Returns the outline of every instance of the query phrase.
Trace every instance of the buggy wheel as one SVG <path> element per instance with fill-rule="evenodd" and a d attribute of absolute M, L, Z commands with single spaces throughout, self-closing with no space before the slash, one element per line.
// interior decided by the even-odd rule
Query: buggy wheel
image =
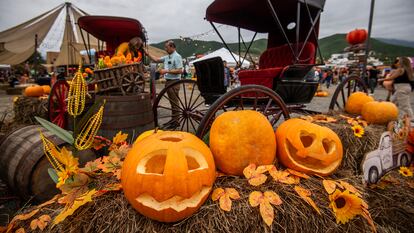
<path fill-rule="evenodd" d="M 49 95 L 48 102 L 48 111 L 49 121 L 55 124 L 64 129 L 68 128 L 67 127 L 68 119 L 67 108 L 67 104 L 66 100 L 68 96 L 69 88 L 69 84 L 64 80 L 58 80 L 53 86 Z"/>
<path fill-rule="evenodd" d="M 339 110 L 344 111 L 346 103 L 350 95 L 355 92 L 359 91 L 363 92 L 368 93 L 368 89 L 364 82 L 363 81 L 359 76 L 350 76 L 338 85 L 331 100 L 329 107 L 329 111 L 331 112 L 335 110 Z"/>
<path fill-rule="evenodd" d="M 143 77 L 143 74 L 138 72 L 129 72 L 122 76 L 122 92 L 124 95 L 128 93 L 130 94 L 133 93 L 135 94 L 144 92 L 145 86 L 145 81 Z"/>
<path fill-rule="evenodd" d="M 202 120 L 196 134 L 199 138 L 203 139 L 205 135 L 209 132 L 212 123 L 219 114 L 229 111 L 246 110 L 252 110 L 260 112 L 265 115 L 274 128 L 277 125 L 282 115 L 285 120 L 290 118 L 288 108 L 280 96 L 272 90 L 266 87 L 258 85 L 245 85 L 228 92 L 215 101 Z"/>
<path fill-rule="evenodd" d="M 206 107 L 204 98 L 202 97 L 197 85 L 197 82 L 193 80 L 178 80 L 167 85 L 158 95 L 153 105 L 153 109 L 155 126 L 161 129 L 177 130 L 195 133 L 203 117 L 209 108 Z M 178 97 L 178 101 L 174 102 L 171 100 Z M 178 96 L 173 90 L 178 90 Z M 167 93 L 170 92 L 170 97 Z"/>

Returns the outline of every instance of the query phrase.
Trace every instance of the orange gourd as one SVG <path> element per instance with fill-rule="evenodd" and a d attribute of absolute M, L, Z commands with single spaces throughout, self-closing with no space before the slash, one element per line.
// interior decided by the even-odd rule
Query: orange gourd
<path fill-rule="evenodd" d="M 232 111 L 226 112 L 218 116 L 213 123 L 210 132 L 210 147 L 213 154 L 216 165 L 218 169 L 227 174 L 234 175 L 242 175 L 245 167 L 252 163 L 258 165 L 273 164 L 276 152 L 276 142 L 273 127 L 265 116 L 258 112 L 250 110 L 244 110 L 242 111 Z"/>
<path fill-rule="evenodd" d="M 40 86 L 30 86 L 25 89 L 24 94 L 25 96 L 34 97 L 38 97 L 43 95 L 44 91 L 42 87 Z"/>
<path fill-rule="evenodd" d="M 362 107 L 363 107 L 365 103 L 371 102 L 374 101 L 374 98 L 370 96 L 363 92 L 355 92 L 350 95 L 346 103 L 345 108 L 346 112 L 353 114 L 361 114 Z"/>
<path fill-rule="evenodd" d="M 376 124 L 386 124 L 391 121 L 399 119 L 398 118 L 398 109 L 396 105 L 390 102 L 383 101 L 381 102 L 374 101 L 365 104 L 362 109 L 362 113 L 361 114 L 364 119 L 369 123 Z"/>
<path fill-rule="evenodd" d="M 190 216 L 199 209 L 208 197 L 213 185 L 216 176 L 214 160 L 210 149 L 199 139 L 190 133 L 174 131 L 165 131 L 153 134 L 135 143 L 127 155 L 122 167 L 121 180 L 124 193 L 130 204 L 141 214 L 155 220 L 163 222 L 175 222 Z"/>
<path fill-rule="evenodd" d="M 48 85 L 43 85 L 41 86 L 43 90 L 43 93 L 49 95 L 51 90 L 51 87 Z"/>
<path fill-rule="evenodd" d="M 278 161 L 288 168 L 303 172 L 307 174 L 317 174 L 323 176 L 325 176 L 333 173 L 341 163 L 343 155 L 343 149 L 341 141 L 336 133 L 330 129 L 301 119 L 291 119 L 282 123 L 276 130 L 277 150 L 277 155 Z"/>

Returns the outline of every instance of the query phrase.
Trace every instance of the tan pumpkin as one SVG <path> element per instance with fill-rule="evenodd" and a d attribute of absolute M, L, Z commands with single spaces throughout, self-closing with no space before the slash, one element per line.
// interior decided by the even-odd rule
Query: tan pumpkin
<path fill-rule="evenodd" d="M 242 111 L 232 111 L 226 112 L 218 116 L 213 123 L 210 132 L 210 146 L 217 168 L 224 173 L 232 175 L 242 175 L 245 167 L 252 163 L 258 165 L 273 164 L 276 152 L 276 142 L 273 127 L 265 116 L 258 112 L 250 110 L 244 110 Z"/>
<path fill-rule="evenodd" d="M 399 119 L 398 118 L 398 109 L 396 105 L 390 102 L 383 101 L 381 102 L 373 101 L 375 102 L 370 102 L 365 104 L 362 109 L 362 116 L 368 123 L 375 124 L 386 124 L 391 121 Z"/>
<path fill-rule="evenodd" d="M 289 119 L 281 124 L 276 130 L 277 150 L 277 155 L 278 161 L 288 168 L 303 172 L 309 174 L 316 174 L 324 176 L 331 174 L 336 170 L 342 161 L 343 153 L 342 143 L 337 134 L 330 129 L 301 119 Z"/>
<path fill-rule="evenodd" d="M 41 86 L 37 86 L 33 85 L 34 86 L 30 86 L 25 89 L 24 94 L 25 96 L 34 97 L 38 97 L 43 95 L 44 91 L 42 87 Z"/>
<path fill-rule="evenodd" d="M 345 108 L 346 112 L 353 114 L 361 114 L 361 111 L 364 104 L 370 102 L 374 101 L 374 98 L 370 96 L 363 92 L 355 92 L 350 95 L 346 103 Z"/>
<path fill-rule="evenodd" d="M 139 213 L 152 219 L 164 222 L 175 222 L 190 216 L 199 209 L 208 197 L 213 185 L 216 176 L 214 160 L 210 149 L 199 139 L 190 133 L 174 131 L 166 131 L 153 134 L 135 143 L 132 148 L 128 153 L 122 167 L 121 180 L 124 193 L 128 201 Z"/>
<path fill-rule="evenodd" d="M 42 85 L 41 87 L 43 88 L 43 92 L 44 94 L 49 95 L 51 90 L 51 87 L 48 85 Z"/>
<path fill-rule="evenodd" d="M 315 93 L 315 96 L 320 97 L 326 97 L 330 94 L 326 91 L 319 91 Z"/>

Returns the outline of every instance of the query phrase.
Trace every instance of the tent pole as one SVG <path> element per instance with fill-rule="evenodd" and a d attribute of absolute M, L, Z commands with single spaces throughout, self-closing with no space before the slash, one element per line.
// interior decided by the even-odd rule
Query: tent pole
<path fill-rule="evenodd" d="M 69 77 L 69 65 L 70 55 L 69 38 L 69 33 L 66 33 L 66 45 L 68 53 L 67 56 L 68 56 L 67 60 L 66 69 L 67 73 L 67 77 Z M 66 16 L 65 31 L 69 29 L 67 28 L 70 24 L 69 11 L 68 7 L 69 3 L 65 3 L 66 11 Z"/>
<path fill-rule="evenodd" d="M 241 60 L 241 44 L 240 42 L 241 38 L 240 27 L 238 27 L 238 43 L 239 57 L 239 61 L 238 61 L 240 66 L 241 66 L 241 62 L 240 64 L 241 61 L 240 58 Z"/>

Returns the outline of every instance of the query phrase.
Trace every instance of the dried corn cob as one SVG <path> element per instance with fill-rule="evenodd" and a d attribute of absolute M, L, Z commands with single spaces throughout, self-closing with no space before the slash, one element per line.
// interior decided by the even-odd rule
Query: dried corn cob
<path fill-rule="evenodd" d="M 73 79 L 69 89 L 68 100 L 68 113 L 73 116 L 75 117 L 79 115 L 83 112 L 85 106 L 85 102 L 87 91 L 87 86 L 84 78 L 83 77 L 81 70 L 81 66 L 79 66 L 79 69 L 75 75 Z"/>
<path fill-rule="evenodd" d="M 65 169 L 61 166 L 63 165 L 56 159 L 55 154 L 60 153 L 56 146 L 55 146 L 53 142 L 52 142 L 44 136 L 44 135 L 39 129 L 40 133 L 40 136 L 43 143 L 43 149 L 46 156 L 48 160 L 52 166 L 56 171 L 62 171 Z"/>
<path fill-rule="evenodd" d="M 90 148 L 93 144 L 94 139 L 99 129 L 102 122 L 104 106 L 105 104 L 105 100 L 104 103 L 99 109 L 98 112 L 88 119 L 87 123 L 84 125 L 79 135 L 76 137 L 75 142 L 75 147 L 79 150 L 84 150 Z"/>

